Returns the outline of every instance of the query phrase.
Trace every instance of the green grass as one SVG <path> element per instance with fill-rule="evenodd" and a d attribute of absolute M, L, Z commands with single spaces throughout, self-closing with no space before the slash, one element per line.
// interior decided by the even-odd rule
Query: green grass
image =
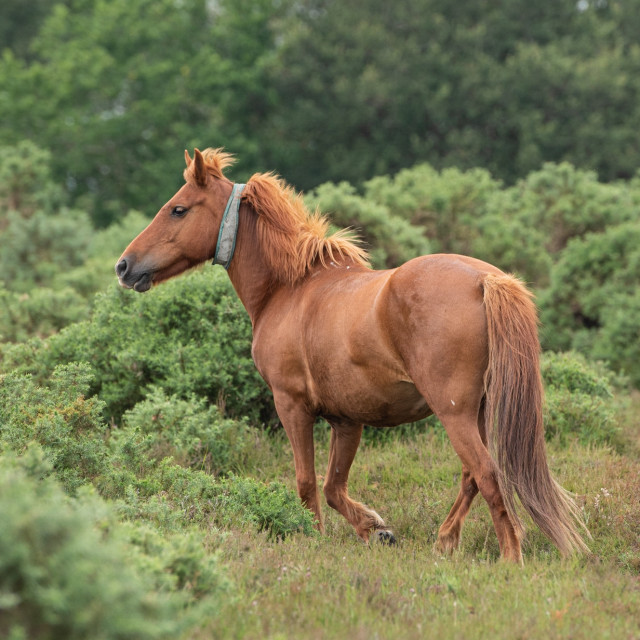
<path fill-rule="evenodd" d="M 233 582 L 232 594 L 218 616 L 188 636 L 194 638 L 472 638 L 636 638 L 640 633 L 640 508 L 638 500 L 640 465 L 633 450 L 623 456 L 606 447 L 575 446 L 550 451 L 551 464 L 563 485 L 577 493 L 593 536 L 592 555 L 563 559 L 532 525 L 524 543 L 525 566 L 521 568 L 502 563 L 488 511 L 481 498 L 475 502 L 464 529 L 461 549 L 452 557 L 444 557 L 432 549 L 438 529 L 456 495 L 460 468 L 449 444 L 437 433 L 426 433 L 411 441 L 392 441 L 382 446 L 363 447 L 355 460 L 350 487 L 352 496 L 377 509 L 400 539 L 397 547 L 365 546 L 342 517 L 325 507 L 326 535 L 312 537 L 294 536 L 280 543 L 269 542 L 265 536 L 246 529 L 220 539 L 217 533 L 209 538 Z M 280 479 L 294 487 L 293 471 L 285 442 L 270 442 L 272 464 L 260 464 L 261 480 Z M 327 441 L 321 436 L 316 458 L 325 465 Z"/>
<path fill-rule="evenodd" d="M 118 427 L 103 425 L 98 400 L 82 397 L 87 368 L 75 365 L 59 368 L 46 389 L 19 375 L 0 378 L 0 477 L 5 477 L 4 512 L 12 511 L 0 524 L 0 636 L 11 640 L 69 638 L 97 637 L 139 640 L 125 630 L 137 624 L 151 638 L 178 640 L 361 638 L 640 638 L 640 393 L 625 394 L 615 400 L 616 430 L 598 443 L 583 439 L 579 428 L 548 444 L 550 467 L 563 486 L 575 493 L 592 535 L 591 554 L 564 559 L 531 523 L 523 544 L 524 568 L 501 562 L 498 545 L 486 504 L 477 497 L 466 521 L 460 549 L 450 558 L 433 550 L 438 530 L 457 494 L 461 467 L 441 426 L 382 438 L 368 437 L 359 450 L 350 478 L 350 495 L 376 509 L 397 535 L 397 546 L 364 545 L 341 515 L 324 506 L 326 534 L 310 533 L 310 519 L 295 497 L 295 478 L 290 446 L 281 431 L 271 434 L 222 417 L 217 412 L 155 393 Z M 328 456 L 328 427 L 320 423 L 316 429 L 317 481 L 321 489 Z M 136 600 L 127 595 L 128 574 L 137 575 Z M 79 594 L 73 603 L 64 593 Z"/>

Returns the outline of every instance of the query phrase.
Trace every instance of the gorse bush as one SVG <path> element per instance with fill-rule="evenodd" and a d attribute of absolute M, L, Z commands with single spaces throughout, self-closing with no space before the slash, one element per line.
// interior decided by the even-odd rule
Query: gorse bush
<path fill-rule="evenodd" d="M 556 354 L 550 352 L 543 355 L 541 366 L 546 395 L 545 412 L 545 435 L 547 439 L 566 444 L 569 440 L 576 439 L 583 443 L 611 443 L 618 430 L 613 399 L 613 374 L 602 367 L 597 368 L 579 354 L 565 353 Z"/>
<path fill-rule="evenodd" d="M 173 638 L 181 631 L 180 613 L 185 603 L 178 591 L 170 593 L 161 587 L 142 556 L 128 545 L 105 505 L 95 497 L 85 496 L 80 500 L 70 501 L 51 478 L 42 478 L 48 471 L 47 465 L 37 458 L 37 450 L 32 449 L 23 463 L 13 458 L 0 457 L 0 636 L 13 640 L 25 639 L 42 640 L 102 638 L 106 640 Z"/>
<path fill-rule="evenodd" d="M 73 323 L 86 319 L 89 314 L 89 308 L 86 299 L 69 286 L 60 289 L 44 288 L 33 288 L 29 293 L 19 293 L 5 289 L 0 284 L 0 342 L 19 342 L 28 340 L 32 336 L 44 337 L 52 334 Z"/>
<path fill-rule="evenodd" d="M 311 209 L 317 208 L 330 216 L 331 221 L 339 227 L 352 228 L 370 253 L 372 263 L 375 268 L 394 267 L 410 259 L 430 252 L 429 243 L 421 228 L 393 213 L 391 208 L 382 203 L 373 202 L 357 194 L 356 189 L 348 183 L 344 182 L 336 185 L 329 183 L 319 186 L 304 199 Z"/>
<path fill-rule="evenodd" d="M 153 388 L 162 388 L 167 394 L 186 399 L 195 395 L 217 405 L 231 416 L 247 416 L 250 420 L 269 422 L 274 416 L 271 395 L 255 368 L 251 356 L 251 328 L 249 319 L 224 272 L 208 268 L 196 271 L 142 295 L 113 286 L 97 297 L 91 320 L 72 325 L 45 341 L 35 339 L 25 344 L 4 346 L 2 369 L 34 374 L 38 382 L 44 382 L 59 363 L 90 362 L 94 376 L 90 391 L 97 394 L 105 404 L 105 415 L 117 421 L 125 411 L 132 408 Z"/>
<path fill-rule="evenodd" d="M 117 501 L 120 515 L 135 522 L 150 523 L 164 531 L 180 531 L 186 522 L 208 529 L 212 524 L 233 523 L 257 527 L 280 539 L 296 532 L 312 533 L 312 514 L 302 506 L 294 492 L 279 483 L 263 484 L 258 481 L 231 475 L 247 462 L 250 448 L 260 433 L 253 429 L 251 438 L 246 422 L 222 418 L 215 406 L 206 406 L 204 399 L 186 401 L 167 396 L 157 389 L 144 401 L 127 414 L 122 428 L 108 427 L 103 417 L 104 404 L 95 396 L 86 396 L 93 379 L 89 365 L 73 363 L 56 367 L 48 385 L 38 385 L 30 376 L 18 374 L 0 375 L 0 450 L 24 456 L 36 442 L 47 467 L 70 496 L 74 496 L 91 485 L 105 498 Z M 227 479 L 218 480 L 211 474 L 230 475 Z"/>
<path fill-rule="evenodd" d="M 428 164 L 422 164 L 403 170 L 392 176 L 380 176 L 367 181 L 363 186 L 365 202 L 386 206 L 395 215 L 411 223 L 413 229 L 418 229 L 429 241 L 432 253 L 473 253 L 478 234 L 478 221 L 486 216 L 491 199 L 500 188 L 500 183 L 492 178 L 488 171 L 481 169 L 467 171 L 451 168 L 438 171 Z"/>
<path fill-rule="evenodd" d="M 301 504 L 297 495 L 280 482 L 272 482 L 267 485 L 251 478 L 235 476 L 217 480 L 206 472 L 189 470 L 175 464 L 172 459 L 164 459 L 156 468 L 130 487 L 135 487 L 135 494 L 127 494 L 121 508 L 123 514 L 132 519 L 148 520 L 163 529 L 170 529 L 188 522 L 208 527 L 213 524 L 222 527 L 250 526 L 266 532 L 271 539 L 283 539 L 295 533 L 313 534 L 313 515 Z M 145 491 L 152 495 L 144 496 Z"/>
<path fill-rule="evenodd" d="M 640 365 L 635 355 L 640 333 L 640 317 L 637 313 L 637 288 L 640 281 L 640 222 L 632 222 L 614 226 L 602 233 L 593 234 L 571 241 L 563 252 L 553 272 L 550 287 L 541 294 L 543 330 L 542 335 L 544 346 L 556 350 L 574 349 L 589 356 L 606 360 L 614 367 L 625 372 L 636 386 L 640 383 Z"/>
<path fill-rule="evenodd" d="M 0 450 L 7 449 L 22 454 L 32 441 L 40 444 L 48 461 L 68 492 L 73 493 L 82 485 L 96 478 L 105 472 L 107 451 L 104 441 L 106 426 L 102 419 L 103 404 L 95 397 L 86 398 L 85 394 L 91 382 L 91 374 L 87 365 L 73 363 L 56 367 L 47 386 L 38 386 L 30 376 L 15 374 L 0 376 Z"/>
<path fill-rule="evenodd" d="M 174 396 L 167 396 L 162 389 L 154 389 L 147 397 L 124 415 L 122 428 L 113 432 L 112 438 L 117 441 L 124 441 L 131 437 L 131 432 L 137 432 L 141 437 L 138 450 L 153 459 L 160 460 L 166 457 L 171 457 L 182 465 L 217 475 L 240 470 L 249 457 L 252 450 L 251 434 L 247 422 L 223 418 L 215 405 L 207 405 L 203 398 L 193 397 L 186 401 Z"/>

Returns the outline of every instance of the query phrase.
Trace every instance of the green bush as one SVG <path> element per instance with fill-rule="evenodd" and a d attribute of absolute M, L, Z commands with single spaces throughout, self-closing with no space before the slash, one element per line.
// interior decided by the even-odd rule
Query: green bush
<path fill-rule="evenodd" d="M 35 287 L 27 293 L 19 293 L 7 290 L 0 284 L 0 342 L 19 342 L 27 340 L 33 336 L 46 337 L 60 330 L 71 323 L 86 319 L 89 314 L 89 306 L 86 300 L 72 288 L 68 287 L 57 289 L 46 287 Z"/>
<path fill-rule="evenodd" d="M 85 397 L 91 381 L 91 375 L 88 365 L 74 364 L 56 366 L 47 386 L 38 386 L 31 377 L 17 374 L 8 374 L 0 377 L 0 450 L 7 449 L 22 454 L 33 441 L 42 446 L 48 461 L 67 490 L 72 494 L 82 485 L 105 472 L 107 451 L 104 440 L 106 429 L 102 416 L 104 405 L 95 397 Z"/>
<path fill-rule="evenodd" d="M 106 415 L 117 422 L 122 414 L 144 398 L 151 388 L 162 388 L 166 394 L 188 399 L 195 395 L 205 399 L 233 417 L 247 416 L 250 420 L 268 422 L 275 419 L 271 395 L 255 368 L 251 356 L 251 327 L 249 319 L 223 270 L 208 267 L 168 282 L 144 294 L 122 289 L 115 284 L 107 291 L 97 296 L 91 320 L 71 325 L 45 341 L 34 339 L 24 344 L 2 346 L 2 370 L 33 374 L 42 385 L 58 364 L 74 362 L 90 362 L 95 376 L 89 391 L 104 400 Z"/>
<path fill-rule="evenodd" d="M 578 354 L 572 353 L 556 353 L 548 352 L 543 355 L 541 367 L 546 393 L 546 399 L 544 417 L 546 438 L 564 444 L 576 438 L 583 443 L 611 443 L 618 430 L 613 401 L 613 374 L 597 367 Z"/>
<path fill-rule="evenodd" d="M 215 405 L 206 406 L 204 399 L 195 397 L 183 400 L 175 396 L 167 396 L 162 389 L 154 389 L 147 398 L 124 415 L 122 428 L 113 432 L 113 439 L 122 441 L 131 437 L 131 431 L 138 432 L 141 437 L 138 449 L 140 453 L 156 460 L 171 456 L 181 465 L 205 471 L 211 474 L 218 475 L 240 470 L 248 458 L 252 449 L 249 428 L 246 422 L 223 418 Z"/>
<path fill-rule="evenodd" d="M 0 450 L 24 455 L 36 442 L 48 467 L 70 495 L 76 495 L 92 482 L 103 497 L 118 500 L 122 514 L 135 521 L 150 522 L 166 531 L 180 531 L 189 523 L 207 527 L 213 524 L 250 524 L 268 532 L 270 537 L 281 538 L 298 531 L 308 534 L 312 531 L 312 514 L 303 507 L 295 494 L 279 483 L 266 484 L 234 476 L 219 481 L 208 472 L 225 474 L 241 467 L 248 456 L 250 447 L 249 429 L 245 422 L 223 419 L 215 407 L 207 408 L 204 399 L 178 400 L 157 389 L 143 402 L 126 415 L 124 427 L 108 429 L 102 417 L 103 404 L 95 397 L 86 397 L 92 376 L 88 365 L 74 364 L 57 366 L 48 386 L 38 386 L 30 376 L 15 374 L 0 376 Z"/>
<path fill-rule="evenodd" d="M 158 464 L 148 468 L 138 478 L 131 472 L 127 479 L 131 483 L 124 487 L 122 480 L 125 476 L 119 476 L 119 484 L 116 489 L 124 489 L 119 508 L 122 516 L 133 521 L 149 522 L 163 530 L 174 531 L 183 527 L 187 523 L 209 527 L 213 525 L 225 528 L 249 525 L 267 533 L 270 539 L 282 539 L 294 533 L 313 534 L 313 515 L 301 503 L 296 494 L 277 481 L 266 485 L 253 479 L 231 475 L 227 478 L 217 479 L 205 472 L 190 470 L 178 465 L 169 457 Z"/>
<path fill-rule="evenodd" d="M 7 216 L 3 233 L 3 241 L 0 245 L 0 267 L 5 286 L 15 291 L 25 292 L 37 286 L 50 286 L 60 272 L 82 264 L 87 256 L 87 248 L 92 229 L 88 215 L 80 211 L 63 210 L 54 214 L 38 211 L 27 217 L 17 211 L 10 211 Z"/>
<path fill-rule="evenodd" d="M 504 270 L 515 272 L 536 287 L 548 286 L 553 266 L 571 239 L 583 237 L 586 233 L 603 231 L 611 226 L 633 219 L 637 208 L 637 191 L 626 183 L 606 184 L 598 182 L 595 172 L 577 169 L 567 162 L 558 164 L 547 163 L 538 171 L 533 172 L 513 186 L 494 193 L 487 204 L 487 214 L 477 221 L 480 233 L 473 247 L 473 254 L 495 264 Z"/>
<path fill-rule="evenodd" d="M 493 196 L 500 188 L 500 183 L 492 178 L 487 170 L 475 169 L 464 172 L 454 168 L 445 169 L 439 172 L 428 164 L 420 164 L 412 168 L 403 170 L 392 176 L 379 176 L 364 184 L 365 201 L 386 206 L 394 216 L 399 216 L 421 230 L 430 243 L 432 252 L 473 254 L 478 232 L 478 222 L 486 215 L 488 204 Z"/>
<path fill-rule="evenodd" d="M 624 370 L 635 385 L 640 384 L 640 361 L 633 357 L 640 333 L 640 315 L 636 312 L 638 307 L 637 288 L 640 277 L 640 223 L 632 222 L 614 226 L 601 233 L 593 233 L 569 242 L 552 271 L 551 284 L 540 296 L 543 347 L 554 350 L 576 350 L 588 356 L 606 359 L 612 366 Z"/>
<path fill-rule="evenodd" d="M 338 184 L 328 183 L 321 185 L 305 197 L 305 201 L 311 209 L 317 208 L 324 213 L 328 213 L 332 222 L 339 227 L 353 228 L 371 255 L 372 264 L 377 268 L 388 268 L 397 266 L 413 258 L 430 252 L 430 246 L 420 227 L 416 226 L 399 216 L 393 214 L 388 206 L 367 199 L 357 194 L 356 189 L 346 181 Z"/>
<path fill-rule="evenodd" d="M 635 291 L 612 296 L 602 310 L 602 326 L 591 344 L 590 355 L 595 358 L 605 361 L 613 368 L 628 376 L 635 387 L 640 389 L 640 289 Z"/>
<path fill-rule="evenodd" d="M 266 485 L 252 479 L 234 476 L 222 482 L 222 491 L 216 503 L 223 510 L 222 525 L 239 516 L 242 521 L 255 525 L 259 531 L 265 531 L 270 539 L 283 539 L 290 534 L 300 532 L 310 536 L 313 532 L 314 518 L 310 511 L 303 507 L 297 495 L 279 482 L 272 482 Z"/>
<path fill-rule="evenodd" d="M 70 501 L 51 478 L 35 479 L 29 474 L 47 475 L 47 466 L 37 459 L 37 451 L 31 450 L 23 464 L 13 458 L 0 458 L 0 632 L 0 636 L 14 640 L 24 639 L 41 640 L 130 639 L 175 638 L 182 626 L 179 615 L 185 601 L 178 592 L 168 596 L 145 565 L 144 558 L 126 543 L 103 502 L 85 495 L 81 501 Z"/>

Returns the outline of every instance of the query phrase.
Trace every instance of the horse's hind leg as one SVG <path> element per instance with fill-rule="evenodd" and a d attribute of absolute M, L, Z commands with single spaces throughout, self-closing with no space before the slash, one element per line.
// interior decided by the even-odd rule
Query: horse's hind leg
<path fill-rule="evenodd" d="M 363 425 L 340 422 L 331 422 L 332 428 L 330 446 L 329 463 L 324 485 L 324 493 L 329 506 L 341 513 L 355 529 L 358 534 L 366 543 L 373 534 L 383 542 L 394 543 L 395 538 L 382 519 L 376 512 L 353 500 L 349 497 L 347 487 L 349 472 L 361 439 Z"/>
<path fill-rule="evenodd" d="M 454 448 L 466 469 L 468 469 L 480 492 L 488 504 L 497 536 L 502 556 L 506 559 L 521 563 L 522 559 L 519 531 L 512 522 L 507 512 L 497 481 L 497 471 L 489 453 L 481 438 L 475 416 L 461 414 L 445 413 L 440 416 Z"/>
<path fill-rule="evenodd" d="M 441 551 L 450 553 L 457 549 L 459 545 L 461 531 L 464 520 L 479 489 L 468 468 L 463 465 L 460 491 L 447 517 L 441 526 L 438 533 L 437 548 Z"/>
<path fill-rule="evenodd" d="M 457 497 L 447 517 L 441 526 L 438 535 L 436 546 L 440 551 L 451 553 L 458 548 L 460 541 L 460 537 L 462 526 L 473 501 L 479 490 L 477 485 L 469 469 L 463 463 L 462 468 L 461 486 Z M 486 446 L 486 435 L 484 427 L 484 403 L 480 408 L 478 419 L 478 425 L 481 438 L 484 445 Z"/>

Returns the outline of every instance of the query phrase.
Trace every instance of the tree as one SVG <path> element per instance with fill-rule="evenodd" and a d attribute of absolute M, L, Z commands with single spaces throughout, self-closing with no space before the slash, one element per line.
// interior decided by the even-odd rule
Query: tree
<path fill-rule="evenodd" d="M 273 165 L 286 168 L 286 176 L 305 189 L 325 179 L 359 182 L 368 177 L 392 172 L 425 160 L 435 166 L 482 167 L 510 183 L 546 162 L 567 160 L 580 167 L 596 169 L 605 180 L 630 176 L 638 165 L 640 112 L 638 105 L 640 51 L 638 33 L 620 29 L 623 13 L 605 3 L 582 5 L 573 2 L 533 3 L 522 0 L 506 3 L 407 0 L 393 3 L 371 0 L 345 3 L 332 0 L 299 1 L 297 19 L 288 31 L 272 74 L 281 102 L 268 121 L 274 136 L 284 142 L 273 149 Z"/>
<path fill-rule="evenodd" d="M 640 278 L 640 222 L 636 221 L 614 226 L 601 233 L 594 233 L 572 240 L 563 252 L 551 275 L 551 285 L 541 295 L 543 329 L 542 334 L 544 346 L 554 350 L 574 349 L 589 356 L 606 360 L 616 368 L 626 370 L 635 385 L 640 384 L 640 367 L 637 357 L 637 347 L 640 336 L 638 285 Z"/>
<path fill-rule="evenodd" d="M 89 2 L 78 0 L 67 5 L 57 5 L 31 46 L 35 60 L 26 63 L 8 52 L 0 64 L 0 81 L 5 89 L 0 96 L 0 109 L 6 116 L 0 126 L 0 140 L 12 145 L 24 137 L 38 136 L 38 143 L 52 150 L 52 168 L 55 179 L 66 186 L 74 202 L 89 209 L 95 222 L 102 225 L 121 216 L 123 211 L 133 207 L 156 211 L 162 203 L 163 193 L 170 194 L 181 183 L 182 149 L 195 146 L 224 145 L 250 149 L 254 103 L 269 100 L 261 95 L 266 91 L 259 59 L 272 38 L 269 25 L 278 3 L 221 2 L 212 6 L 203 0 L 186 0 L 177 5 L 173 0 L 121 0 Z M 251 162 L 250 152 L 243 161 Z"/>

